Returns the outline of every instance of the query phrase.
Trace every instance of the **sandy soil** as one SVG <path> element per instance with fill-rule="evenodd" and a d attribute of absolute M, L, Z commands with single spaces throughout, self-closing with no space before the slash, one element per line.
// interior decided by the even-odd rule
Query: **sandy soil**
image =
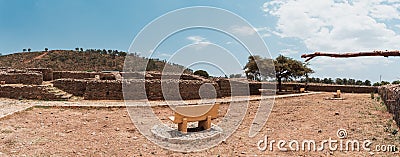
<path fill-rule="evenodd" d="M 217 146 L 208 150 L 194 153 L 180 153 L 163 149 L 149 141 L 139 133 L 131 121 L 125 108 L 96 108 L 36 107 L 13 115 L 0 120 L 0 156 L 7 154 L 11 156 L 139 156 L 167 155 L 172 156 L 251 156 L 256 155 L 275 156 L 324 156 L 328 155 L 341 156 L 398 156 L 398 152 L 354 151 L 329 151 L 327 147 L 322 151 L 279 151 L 275 143 L 274 150 L 259 151 L 256 143 L 267 135 L 269 140 L 299 140 L 314 140 L 318 142 L 329 138 L 338 139 L 336 133 L 339 128 L 347 129 L 348 135 L 347 139 L 363 141 L 368 140 L 372 141 L 371 149 L 375 149 L 376 145 L 386 145 L 393 144 L 400 147 L 400 134 L 395 134 L 398 129 L 394 123 L 390 114 L 386 112 L 385 107 L 377 101 L 371 99 L 369 94 L 343 94 L 346 100 L 324 100 L 324 98 L 333 95 L 330 93 L 275 100 L 275 105 L 267 123 L 260 134 L 252 138 L 248 137 L 249 128 L 257 108 L 257 102 L 251 102 L 245 119 L 235 133 L 224 142 Z M 168 122 L 167 117 L 172 115 L 172 111 L 166 107 L 155 107 L 154 110 L 163 121 Z M 223 104 L 220 113 L 222 117 L 229 104 Z"/>

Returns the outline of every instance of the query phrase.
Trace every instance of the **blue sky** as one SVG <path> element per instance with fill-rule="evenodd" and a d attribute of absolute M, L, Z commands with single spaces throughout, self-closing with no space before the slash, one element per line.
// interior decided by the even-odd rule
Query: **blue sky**
<path fill-rule="evenodd" d="M 128 50 L 135 36 L 149 23 L 158 17 L 173 10 L 193 6 L 210 6 L 225 9 L 242 17 L 252 25 L 257 33 L 244 27 L 233 28 L 244 35 L 255 35 L 260 34 L 268 47 L 271 55 L 275 57 L 280 54 L 304 61 L 300 58 L 300 54 L 318 51 L 338 52 L 359 51 L 386 50 L 400 49 L 400 2 L 392 0 L 351 0 L 344 0 L 320 1 L 306 0 L 298 1 L 292 0 L 264 1 L 258 0 L 245 2 L 237 0 L 233 1 L 222 0 L 218 1 L 204 1 L 172 0 L 168 1 L 154 0 L 139 1 L 123 0 L 115 1 L 105 0 L 0 0 L 0 53 L 5 54 L 19 52 L 24 48 L 32 48 L 32 50 L 43 50 L 46 46 L 50 49 L 72 49 L 76 47 L 89 48 Z M 197 55 L 189 53 L 199 49 L 181 49 L 190 44 L 200 44 L 206 47 L 202 51 L 214 61 L 218 60 L 225 74 L 240 73 L 240 68 L 247 60 L 248 53 L 230 37 L 216 31 L 201 29 L 192 29 L 174 34 L 169 38 L 154 51 L 154 57 L 179 62 L 170 58 L 178 49 L 195 61 Z M 335 59 L 322 57 L 311 60 L 310 65 L 315 71 L 314 77 L 342 77 L 378 81 L 380 76 L 385 80 L 391 81 L 399 79 L 400 57 L 366 57 L 347 59 Z M 193 69 L 205 68 L 215 75 L 221 74 L 215 67 L 204 65 L 192 65 Z M 233 54 L 235 59 L 229 60 L 221 47 Z M 187 17 L 175 22 L 185 22 L 196 19 L 196 17 Z"/>

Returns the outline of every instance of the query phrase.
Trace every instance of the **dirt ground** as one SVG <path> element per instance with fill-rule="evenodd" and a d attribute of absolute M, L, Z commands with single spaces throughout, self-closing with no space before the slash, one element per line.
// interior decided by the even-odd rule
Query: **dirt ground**
<path fill-rule="evenodd" d="M 381 152 L 373 151 L 377 145 L 396 145 L 400 148 L 400 137 L 397 133 L 398 128 L 393 121 L 392 117 L 381 103 L 371 98 L 370 94 L 343 94 L 344 100 L 324 100 L 325 97 L 331 97 L 332 93 L 280 99 L 276 100 L 273 110 L 261 133 L 252 138 L 248 137 L 249 128 L 257 108 L 257 102 L 251 102 L 245 118 L 237 131 L 224 142 L 217 146 L 204 151 L 192 153 L 180 153 L 163 149 L 142 136 L 131 121 L 126 108 L 107 108 L 35 107 L 0 120 L 0 156 L 25 156 L 150 156 L 261 156 L 371 156 L 399 156 L 398 152 Z M 287 141 L 294 140 L 300 141 L 307 140 L 315 140 L 318 146 L 319 142 L 330 138 L 339 140 L 336 133 L 341 128 L 346 129 L 348 134 L 347 139 L 363 141 L 372 140 L 371 151 L 362 150 L 358 151 L 330 151 L 326 144 L 323 151 L 279 151 L 277 144 L 273 145 L 273 150 L 260 151 L 257 146 L 258 141 L 267 136 L 269 140 L 283 140 Z M 155 107 L 154 111 L 168 123 L 167 117 L 172 115 L 172 111 L 167 107 Z M 223 104 L 220 113 L 222 117 L 229 104 Z"/>

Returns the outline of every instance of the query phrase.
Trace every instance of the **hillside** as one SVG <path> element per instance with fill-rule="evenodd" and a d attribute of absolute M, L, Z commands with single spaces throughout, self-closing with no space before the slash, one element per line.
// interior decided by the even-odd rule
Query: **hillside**
<path fill-rule="evenodd" d="M 8 67 L 20 69 L 25 68 L 51 68 L 56 71 L 122 71 L 126 54 L 120 52 L 114 53 L 106 54 L 102 52 L 85 50 L 87 51 L 59 50 L 52 50 L 47 52 L 43 51 L 39 52 L 29 52 L 17 53 L 1 56 L 0 57 L 0 67 Z M 155 59 L 150 59 L 147 70 L 156 71 L 162 71 L 162 70 L 166 63 L 162 61 Z M 132 66 L 135 68 L 134 71 L 142 71 L 144 70 L 141 65 L 145 64 L 149 60 L 142 57 L 136 56 L 132 56 L 132 63 L 138 66 Z M 175 68 L 182 69 L 185 67 L 175 64 L 166 64 Z M 186 72 L 190 72 L 187 69 Z"/>

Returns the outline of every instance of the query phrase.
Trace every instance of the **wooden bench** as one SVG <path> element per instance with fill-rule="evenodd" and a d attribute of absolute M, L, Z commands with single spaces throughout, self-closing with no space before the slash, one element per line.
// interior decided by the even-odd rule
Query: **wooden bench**
<path fill-rule="evenodd" d="M 178 131 L 180 131 L 183 133 L 187 133 L 187 123 L 190 122 L 198 122 L 198 127 L 201 128 L 201 127 L 207 130 L 211 128 L 211 120 L 218 117 L 219 104 L 205 104 L 203 105 L 198 105 L 180 106 L 176 107 L 175 110 L 174 117 L 170 118 L 173 122 L 178 124 Z"/>

